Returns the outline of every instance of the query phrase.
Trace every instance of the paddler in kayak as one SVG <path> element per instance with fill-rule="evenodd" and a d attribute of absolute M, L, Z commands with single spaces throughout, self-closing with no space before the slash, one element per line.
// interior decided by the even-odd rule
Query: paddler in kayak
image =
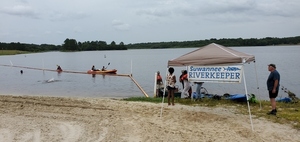
<path fill-rule="evenodd" d="M 101 70 L 104 71 L 106 70 L 105 66 L 103 66 Z"/>
<path fill-rule="evenodd" d="M 94 65 L 93 65 L 91 70 L 95 71 L 99 71 L 99 69 L 96 69 Z"/>
<path fill-rule="evenodd" d="M 61 72 L 62 70 L 62 69 L 58 64 L 57 66 L 57 71 Z"/>

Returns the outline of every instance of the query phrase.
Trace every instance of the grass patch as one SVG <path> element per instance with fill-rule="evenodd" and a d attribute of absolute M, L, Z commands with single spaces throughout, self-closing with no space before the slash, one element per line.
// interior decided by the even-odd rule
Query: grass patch
<path fill-rule="evenodd" d="M 250 103 L 250 106 L 252 117 L 255 117 L 264 118 L 271 121 L 278 123 L 285 124 L 290 124 L 295 128 L 299 130 L 300 130 L 300 103 L 289 103 L 277 102 L 277 116 L 269 115 L 265 114 L 271 110 L 271 105 L 269 101 L 262 101 L 259 103 Z M 239 113 L 247 115 L 249 114 L 247 104 L 246 102 L 236 102 L 229 100 L 222 99 L 220 100 L 206 98 L 199 100 L 195 101 L 191 101 L 190 99 L 175 98 L 175 104 L 178 103 L 183 105 L 196 106 L 212 107 L 216 107 L 235 108 L 238 112 Z M 122 100 L 129 101 L 149 102 L 156 103 L 160 103 L 162 102 L 162 98 L 157 98 L 135 97 L 130 97 L 132 98 L 127 98 Z M 165 98 L 163 103 L 167 103 L 167 98 Z"/>
<path fill-rule="evenodd" d="M 12 50 L 0 50 L 0 55 L 12 55 L 21 54 L 30 53 L 27 51 L 13 50 Z"/>

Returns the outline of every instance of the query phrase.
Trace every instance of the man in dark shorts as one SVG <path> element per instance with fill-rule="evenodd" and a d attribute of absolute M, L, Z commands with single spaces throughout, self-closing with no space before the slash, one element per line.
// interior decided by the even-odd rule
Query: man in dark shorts
<path fill-rule="evenodd" d="M 276 115 L 277 111 L 276 106 L 276 101 L 275 99 L 278 95 L 280 83 L 280 75 L 278 71 L 276 69 L 276 65 L 274 64 L 269 64 L 268 67 L 268 69 L 270 72 L 269 76 L 267 80 L 267 86 L 269 94 L 270 101 L 272 108 L 272 110 L 266 114 L 272 115 Z"/>

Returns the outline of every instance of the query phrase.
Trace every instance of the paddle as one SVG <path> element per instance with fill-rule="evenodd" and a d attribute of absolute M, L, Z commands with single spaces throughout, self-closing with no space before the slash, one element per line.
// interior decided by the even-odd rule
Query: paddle
<path fill-rule="evenodd" d="M 107 68 L 110 64 L 110 61 L 106 67 L 104 68 L 107 69 Z"/>

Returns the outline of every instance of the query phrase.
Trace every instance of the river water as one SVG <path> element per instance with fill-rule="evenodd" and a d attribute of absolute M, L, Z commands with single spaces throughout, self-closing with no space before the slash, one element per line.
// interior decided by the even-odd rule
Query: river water
<path fill-rule="evenodd" d="M 106 67 L 109 69 L 118 69 L 117 74 L 132 74 L 134 78 L 137 82 L 150 97 L 153 97 L 154 78 L 155 72 L 160 71 L 163 78 L 165 77 L 167 66 L 167 61 L 175 58 L 198 48 L 178 48 L 174 49 L 142 49 L 119 51 L 95 51 L 73 52 L 50 52 L 4 56 L 0 56 L 0 65 L 10 65 L 28 67 L 43 69 L 56 69 L 56 65 L 60 65 L 63 70 L 85 72 L 90 69 L 94 64 L 96 68 Z M 129 77 L 125 77 L 104 75 L 99 75 L 93 76 L 89 74 L 67 73 L 62 72 L 60 74 L 56 72 L 4 66 L 0 66 L 0 94 L 13 95 L 30 95 L 53 96 L 78 97 L 122 97 L 145 96 L 134 82 Z M 277 69 L 281 75 L 281 84 L 294 93 L 299 97 L 300 91 L 299 83 L 300 77 L 299 73 L 300 67 L 299 61 L 300 49 L 300 45 L 295 46 L 274 46 L 252 47 L 231 47 L 232 49 L 254 55 L 256 59 L 256 63 L 246 64 L 245 69 L 246 82 L 248 93 L 256 94 L 261 99 L 268 99 L 268 95 L 266 87 L 266 80 L 269 74 L 266 66 L 270 63 L 276 63 Z M 245 93 L 244 84 L 206 83 L 203 86 L 207 89 L 210 94 L 214 94 L 223 95 L 224 93 L 237 94 Z M 186 67 L 175 67 L 175 73 L 178 78 L 182 71 Z M 285 97 L 288 95 L 283 91 L 279 91 L 279 97 Z M 46 83 L 50 79 L 54 79 L 54 82 Z M 19 72 L 23 69 L 23 75 Z M 177 83 L 178 87 L 181 84 Z M 195 91 L 195 86 L 192 87 Z"/>

